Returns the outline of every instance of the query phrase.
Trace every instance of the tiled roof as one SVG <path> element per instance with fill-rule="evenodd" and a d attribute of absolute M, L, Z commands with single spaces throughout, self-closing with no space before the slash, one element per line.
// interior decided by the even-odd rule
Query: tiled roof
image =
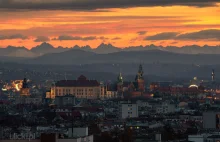
<path fill-rule="evenodd" d="M 82 75 L 76 80 L 63 80 L 56 82 L 56 83 L 55 85 L 59 87 L 93 87 L 98 86 L 101 84 L 96 80 L 86 80 L 88 79 L 84 76 Z"/>

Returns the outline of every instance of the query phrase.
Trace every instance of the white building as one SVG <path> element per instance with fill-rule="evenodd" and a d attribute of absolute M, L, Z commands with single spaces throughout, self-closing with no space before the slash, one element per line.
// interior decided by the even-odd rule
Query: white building
<path fill-rule="evenodd" d="M 69 138 L 74 137 L 83 137 L 88 136 L 88 127 L 81 127 L 75 128 L 77 127 L 73 128 L 69 128 L 68 132 L 68 136 Z"/>
<path fill-rule="evenodd" d="M 121 102 L 119 105 L 119 118 L 123 119 L 130 118 L 134 118 L 138 117 L 138 105 L 136 103 L 126 102 Z"/>

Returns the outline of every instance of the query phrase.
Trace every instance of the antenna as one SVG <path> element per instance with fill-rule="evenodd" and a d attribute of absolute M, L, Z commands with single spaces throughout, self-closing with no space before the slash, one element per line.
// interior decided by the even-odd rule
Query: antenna
<path fill-rule="evenodd" d="M 67 81 L 66 75 L 66 71 L 65 74 L 65 80 Z"/>

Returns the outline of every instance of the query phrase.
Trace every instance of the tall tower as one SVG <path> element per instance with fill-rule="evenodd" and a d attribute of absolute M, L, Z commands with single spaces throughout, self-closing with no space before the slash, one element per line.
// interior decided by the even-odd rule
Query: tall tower
<path fill-rule="evenodd" d="M 143 68 L 141 64 L 139 66 L 138 72 L 136 76 L 135 81 L 137 82 L 138 86 L 137 90 L 138 88 L 138 91 L 144 92 L 145 90 L 145 86 L 143 74 L 144 72 L 143 73 Z"/>
<path fill-rule="evenodd" d="M 120 72 L 117 79 L 117 91 L 119 95 L 122 95 L 123 91 L 123 78 L 121 72 Z"/>
<path fill-rule="evenodd" d="M 215 74 L 214 69 L 212 69 L 212 73 L 211 78 L 212 76 L 212 81 L 215 81 Z"/>
<path fill-rule="evenodd" d="M 20 96 L 30 96 L 30 90 L 28 86 L 27 80 L 28 79 L 24 78 L 21 90 L 20 91 Z"/>

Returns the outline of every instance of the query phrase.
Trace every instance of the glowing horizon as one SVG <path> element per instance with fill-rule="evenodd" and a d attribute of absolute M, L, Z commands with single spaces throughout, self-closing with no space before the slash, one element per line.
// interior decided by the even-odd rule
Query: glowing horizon
<path fill-rule="evenodd" d="M 201 46 L 205 45 L 209 45 L 213 46 L 220 45 L 220 19 L 218 18 L 220 14 L 220 3 L 215 6 L 203 7 L 181 6 L 170 6 L 162 7 L 158 6 L 150 7 L 114 8 L 110 8 L 100 9 L 96 11 L 76 10 L 78 11 L 62 10 L 5 10 L 1 10 L 0 21 L 0 47 L 5 47 L 9 45 L 14 46 L 23 46 L 29 49 L 38 45 L 42 42 L 46 42 L 49 43 L 55 47 L 61 46 L 66 47 L 72 47 L 76 45 L 83 46 L 88 45 L 95 48 L 102 43 L 110 43 L 117 47 L 123 47 L 143 45 L 143 46 L 151 44 L 165 46 L 172 46 L 197 45 Z"/>

